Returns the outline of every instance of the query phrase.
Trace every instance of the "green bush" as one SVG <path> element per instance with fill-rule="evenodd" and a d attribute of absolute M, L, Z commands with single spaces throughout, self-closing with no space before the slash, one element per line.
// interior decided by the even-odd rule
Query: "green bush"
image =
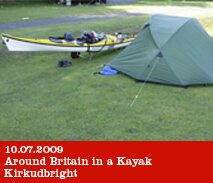
<path fill-rule="evenodd" d="M 56 3 L 60 1 L 58 0 L 0 0 L 0 4 L 3 5 L 9 5 L 24 4 L 34 4 L 49 3 Z M 79 3 L 77 2 L 86 3 L 93 3 L 97 0 L 72 0 L 72 3 Z M 106 0 L 102 0 L 103 2 Z"/>
<path fill-rule="evenodd" d="M 60 0 L 0 0 L 0 5 L 9 5 L 24 4 L 34 4 L 49 3 L 56 3 Z M 140 2 L 143 2 L 141 1 L 148 2 L 155 2 L 159 1 L 164 2 L 173 2 L 177 1 L 175 2 L 182 1 L 180 2 L 193 1 L 201 1 L 199 2 L 206 1 L 213 1 L 213 0 L 136 0 Z M 77 1 L 81 1 L 82 3 L 86 1 L 91 1 L 89 0 L 71 0 L 75 3 Z"/>
<path fill-rule="evenodd" d="M 1 5 L 6 4 L 27 4 L 25 3 L 30 4 L 35 3 L 33 4 L 40 3 L 55 3 L 59 1 L 57 0 L 0 0 L 0 4 L 3 4 Z"/>

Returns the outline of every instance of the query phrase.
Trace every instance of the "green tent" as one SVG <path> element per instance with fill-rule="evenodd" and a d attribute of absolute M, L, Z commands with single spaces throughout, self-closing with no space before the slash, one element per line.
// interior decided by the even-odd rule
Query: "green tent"
<path fill-rule="evenodd" d="M 162 15 L 154 15 L 145 25 L 135 40 L 114 59 L 108 65 L 113 68 L 138 80 L 165 84 L 182 86 L 206 84 L 213 84 L 213 39 L 209 36 L 196 19 Z"/>

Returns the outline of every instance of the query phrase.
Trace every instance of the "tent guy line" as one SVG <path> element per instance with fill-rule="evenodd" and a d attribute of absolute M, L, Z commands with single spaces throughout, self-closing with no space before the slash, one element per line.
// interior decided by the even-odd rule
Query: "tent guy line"
<path fill-rule="evenodd" d="M 160 59 L 161 58 L 157 56 L 156 55 L 157 59 L 154 64 L 147 76 L 141 86 L 138 92 L 135 96 L 130 105 L 130 107 L 134 107 L 133 106 L 135 102 L 138 98 L 142 91 L 142 90 L 145 86 L 145 85 L 147 82 L 153 71 L 157 64 L 157 63 Z"/>

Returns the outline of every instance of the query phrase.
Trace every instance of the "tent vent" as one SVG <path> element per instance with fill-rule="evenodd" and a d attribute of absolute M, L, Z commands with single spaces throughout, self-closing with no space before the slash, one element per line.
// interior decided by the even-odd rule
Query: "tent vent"
<path fill-rule="evenodd" d="M 147 23 L 143 26 L 142 30 L 143 30 L 151 25 L 149 24 L 151 23 Z"/>
<path fill-rule="evenodd" d="M 159 59 L 163 57 L 162 53 L 160 51 L 157 56 L 158 59 L 159 57 Z"/>

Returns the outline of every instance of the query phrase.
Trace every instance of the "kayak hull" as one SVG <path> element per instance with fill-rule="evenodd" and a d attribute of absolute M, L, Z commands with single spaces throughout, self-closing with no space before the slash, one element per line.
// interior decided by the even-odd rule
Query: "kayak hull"
<path fill-rule="evenodd" d="M 68 52 L 93 52 L 104 51 L 125 47 L 127 46 L 132 42 L 133 38 L 129 38 L 125 40 L 121 40 L 119 41 L 115 36 L 111 35 L 107 35 L 105 39 L 98 43 L 90 44 L 86 44 L 88 43 L 81 44 L 74 42 L 68 43 L 70 42 L 55 43 L 48 39 L 25 38 L 22 38 L 11 36 L 3 33 L 2 38 L 8 49 L 10 51 L 39 51 Z"/>

